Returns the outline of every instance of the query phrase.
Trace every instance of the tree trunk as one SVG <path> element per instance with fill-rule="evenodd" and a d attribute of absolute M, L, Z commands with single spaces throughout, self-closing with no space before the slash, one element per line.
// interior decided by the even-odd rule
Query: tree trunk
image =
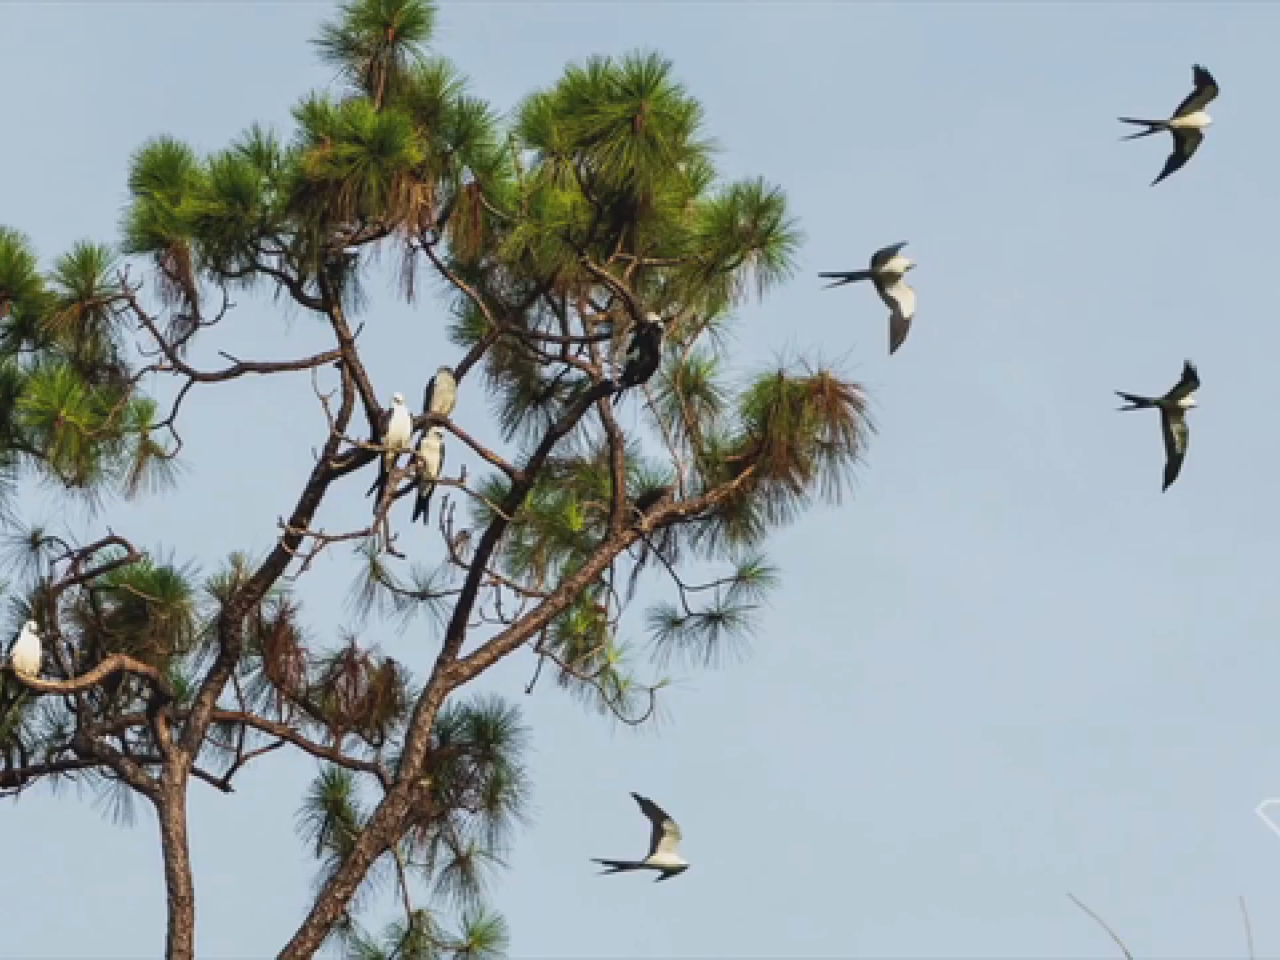
<path fill-rule="evenodd" d="M 278 956 L 278 960 L 303 960 L 311 957 L 321 948 L 336 924 L 342 917 L 371 867 L 398 840 L 398 831 L 408 807 L 408 790 L 404 784 L 399 784 L 383 800 L 342 864 L 322 889 L 306 919 Z"/>
<path fill-rule="evenodd" d="M 166 767 L 160 800 L 157 809 L 161 834 L 167 895 L 168 919 L 166 953 L 167 960 L 194 960 L 195 914 L 195 899 L 187 832 L 186 789 L 186 775 L 171 761 Z"/>

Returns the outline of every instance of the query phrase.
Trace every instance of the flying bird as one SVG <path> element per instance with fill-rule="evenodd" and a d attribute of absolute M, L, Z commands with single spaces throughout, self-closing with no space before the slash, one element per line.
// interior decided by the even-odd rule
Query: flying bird
<path fill-rule="evenodd" d="M 872 256 L 869 269 L 852 271 L 819 273 L 820 278 L 835 280 L 827 288 L 864 280 L 871 279 L 880 297 L 890 312 L 889 323 L 889 350 L 890 356 L 900 347 L 907 337 L 915 313 L 916 293 L 905 281 L 905 274 L 916 266 L 915 262 L 899 252 L 907 245 L 905 241 L 879 249 Z"/>
<path fill-rule="evenodd" d="M 421 515 L 424 525 L 429 524 L 429 506 L 431 497 L 443 467 L 444 459 L 444 437 L 442 429 L 438 427 L 432 427 L 423 433 L 417 449 L 418 463 L 418 487 L 411 522 L 417 521 Z"/>
<path fill-rule="evenodd" d="M 378 490 L 379 501 L 399 451 L 408 450 L 412 429 L 412 418 L 405 404 L 403 395 L 397 392 L 393 396 L 392 407 L 383 414 L 381 443 L 386 449 L 379 461 L 379 474 L 374 483 L 366 493 L 366 497 Z"/>
<path fill-rule="evenodd" d="M 1167 489 L 1177 478 L 1185 456 L 1189 438 L 1189 433 L 1185 418 L 1187 409 L 1197 406 L 1194 393 L 1200 386 L 1197 370 L 1189 360 L 1184 363 L 1182 376 L 1178 383 L 1162 397 L 1152 398 L 1115 391 L 1127 403 L 1119 410 L 1130 410 L 1156 407 L 1160 410 L 1166 458 L 1162 491 Z"/>
<path fill-rule="evenodd" d="M 29 619 L 23 626 L 10 651 L 10 663 L 15 672 L 23 676 L 32 677 L 39 675 L 42 659 L 42 646 L 36 622 Z"/>
<path fill-rule="evenodd" d="M 424 414 L 449 417 L 456 406 L 457 388 L 457 381 L 452 369 L 446 366 L 440 366 L 425 388 L 423 406 Z"/>
<path fill-rule="evenodd" d="M 677 855 L 677 846 L 681 838 L 679 827 L 673 819 L 649 799 L 633 792 L 632 795 L 645 815 L 653 823 L 649 854 L 642 861 L 624 861 L 600 859 L 593 859 L 594 862 L 610 868 L 600 873 L 605 874 L 646 869 L 658 871 L 659 875 L 654 882 L 663 881 L 688 869 L 689 863 Z"/>
<path fill-rule="evenodd" d="M 656 371 L 661 363 L 662 340 L 664 333 L 664 329 L 661 317 L 651 311 L 634 332 L 628 347 L 620 384 L 615 395 L 618 400 L 628 388 L 647 382 Z"/>
<path fill-rule="evenodd" d="M 1164 131 L 1170 132 L 1173 140 L 1173 149 L 1160 173 L 1151 184 L 1153 186 L 1184 166 L 1199 147 L 1204 138 L 1204 130 L 1213 122 L 1204 108 L 1219 94 L 1219 87 L 1209 71 L 1197 63 L 1193 69 L 1195 88 L 1182 102 L 1169 119 L 1156 121 L 1127 117 L 1119 117 L 1120 122 L 1147 128 L 1136 133 L 1123 137 L 1122 141 L 1145 137 Z"/>

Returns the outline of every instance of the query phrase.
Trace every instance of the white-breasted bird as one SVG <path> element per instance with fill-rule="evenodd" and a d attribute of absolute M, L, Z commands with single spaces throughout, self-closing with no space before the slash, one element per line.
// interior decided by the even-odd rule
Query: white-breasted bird
<path fill-rule="evenodd" d="M 424 391 L 423 410 L 424 414 L 433 414 L 444 417 L 449 417 L 456 406 L 457 390 L 457 383 L 453 370 L 447 366 L 440 366 L 428 383 Z"/>
<path fill-rule="evenodd" d="M 1201 384 L 1195 367 L 1189 360 L 1184 363 L 1183 372 L 1179 382 L 1162 397 L 1154 398 L 1115 391 L 1127 403 L 1119 409 L 1123 411 L 1155 407 L 1160 411 L 1166 456 L 1162 492 L 1168 489 L 1178 476 L 1184 459 L 1189 439 L 1189 433 L 1185 418 L 1187 410 L 1197 405 L 1194 393 Z"/>
<path fill-rule="evenodd" d="M 40 672 L 42 660 L 42 646 L 36 622 L 28 619 L 24 624 L 10 651 L 10 663 L 16 673 L 29 677 L 37 676 Z"/>
<path fill-rule="evenodd" d="M 416 521 L 421 515 L 424 525 L 429 524 L 429 503 L 444 464 L 444 435 L 441 427 L 432 427 L 423 433 L 417 449 L 417 493 L 411 522 Z"/>
<path fill-rule="evenodd" d="M 918 264 L 900 252 L 907 245 L 905 241 L 879 249 L 871 257 L 869 269 L 852 271 L 819 273 L 819 277 L 834 280 L 827 288 L 864 280 L 871 279 L 880 297 L 890 312 L 889 323 L 889 352 L 891 356 L 902 344 L 908 335 L 916 307 L 916 292 L 905 282 L 905 274 Z"/>
<path fill-rule="evenodd" d="M 690 864 L 678 855 L 677 846 L 681 838 L 681 832 L 675 821 L 651 800 L 632 791 L 633 797 L 652 824 L 652 830 L 649 854 L 642 861 L 623 861 L 592 858 L 594 862 L 611 868 L 600 872 L 604 874 L 638 870 L 654 870 L 660 873 L 654 882 L 660 882 L 685 871 Z"/>
<path fill-rule="evenodd" d="M 399 452 L 409 450 L 412 428 L 412 417 L 404 401 L 403 395 L 397 392 L 393 395 L 392 406 L 383 416 L 381 435 L 381 441 L 386 450 L 379 460 L 379 474 L 374 483 L 366 493 L 366 497 L 377 491 L 379 500 Z"/>
<path fill-rule="evenodd" d="M 1184 166 L 1199 147 L 1205 136 L 1204 131 L 1212 121 L 1205 108 L 1219 94 L 1219 87 L 1211 74 L 1202 66 L 1198 64 L 1193 66 L 1194 89 L 1182 102 L 1169 119 L 1155 121 L 1129 117 L 1117 118 L 1123 123 L 1147 127 L 1142 131 L 1123 137 L 1124 141 L 1148 136 L 1164 131 L 1170 132 L 1173 140 L 1173 148 L 1161 172 L 1152 182 L 1152 187 Z"/>

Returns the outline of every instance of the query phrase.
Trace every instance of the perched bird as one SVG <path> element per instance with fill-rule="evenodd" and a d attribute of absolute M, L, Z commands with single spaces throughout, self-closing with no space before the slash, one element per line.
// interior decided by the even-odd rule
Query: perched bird
<path fill-rule="evenodd" d="M 1160 410 L 1166 458 L 1162 491 L 1167 489 L 1177 478 L 1185 456 L 1189 438 L 1189 433 L 1185 418 L 1187 410 L 1197 405 L 1194 395 L 1200 384 L 1196 367 L 1189 360 L 1184 363 L 1182 376 L 1179 382 L 1161 398 L 1152 398 L 1115 391 L 1127 403 L 1119 410 L 1131 410 L 1155 407 Z"/>
<path fill-rule="evenodd" d="M 412 431 L 412 418 L 401 394 L 397 392 L 393 396 L 392 407 L 383 416 L 381 442 L 386 449 L 379 461 L 379 475 L 366 493 L 366 497 L 377 491 L 379 501 L 399 451 L 408 450 Z"/>
<path fill-rule="evenodd" d="M 593 862 L 609 867 L 602 874 L 648 869 L 660 872 L 655 882 L 659 882 L 685 871 L 690 864 L 679 856 L 676 849 L 681 837 L 678 825 L 665 812 L 649 799 L 633 792 L 632 795 L 652 824 L 652 831 L 649 854 L 643 861 L 622 861 L 593 858 Z"/>
<path fill-rule="evenodd" d="M 1204 108 L 1219 94 L 1219 87 L 1209 71 L 1197 64 L 1193 69 L 1195 88 L 1181 103 L 1168 120 L 1154 121 L 1128 117 L 1119 117 L 1120 122 L 1147 128 L 1121 139 L 1128 140 L 1140 138 L 1164 131 L 1170 132 L 1173 140 L 1173 149 L 1160 173 L 1151 184 L 1153 186 L 1184 166 L 1199 147 L 1204 138 L 1204 130 L 1213 122 Z"/>
<path fill-rule="evenodd" d="M 907 242 L 901 242 L 880 249 L 872 256 L 869 269 L 852 271 L 819 273 L 819 277 L 834 280 L 827 288 L 864 280 L 871 279 L 880 297 L 890 311 L 889 326 L 889 354 L 893 354 L 906 339 L 914 316 L 916 304 L 916 294 L 904 279 L 906 273 L 915 267 L 916 263 L 900 252 Z"/>
<path fill-rule="evenodd" d="M 424 525 L 429 524 L 429 503 L 444 464 L 444 437 L 442 429 L 438 427 L 432 427 L 423 433 L 418 446 L 418 489 L 411 521 L 416 521 L 421 515 Z"/>
<path fill-rule="evenodd" d="M 620 384 L 615 395 L 619 399 L 628 388 L 647 382 L 660 366 L 664 328 L 662 320 L 656 313 L 650 312 L 644 321 L 635 329 L 628 347 Z"/>
<path fill-rule="evenodd" d="M 42 660 L 42 646 L 36 622 L 29 619 L 23 626 L 10 651 L 10 662 L 14 671 L 22 676 L 33 677 L 39 674 Z"/>
<path fill-rule="evenodd" d="M 443 417 L 449 417 L 456 406 L 457 382 L 452 369 L 446 366 L 440 366 L 428 383 L 424 391 L 423 410 L 424 414 L 433 414 Z"/>

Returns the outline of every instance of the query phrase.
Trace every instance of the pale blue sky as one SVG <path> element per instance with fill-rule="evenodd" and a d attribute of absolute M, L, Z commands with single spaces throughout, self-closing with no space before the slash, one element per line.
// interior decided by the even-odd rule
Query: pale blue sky
<path fill-rule="evenodd" d="M 1065 896 L 1075 891 L 1145 956 L 1244 955 L 1236 896 L 1249 898 L 1260 952 L 1280 953 L 1280 842 L 1253 814 L 1257 803 L 1280 792 L 1280 659 L 1273 594 L 1280 525 L 1274 494 L 1280 439 L 1269 414 L 1280 350 L 1274 268 L 1278 6 L 1266 4 L 531 3 L 444 3 L 435 44 L 500 111 L 586 55 L 657 48 L 702 102 L 727 176 L 760 174 L 784 186 L 807 235 L 794 281 L 740 317 L 735 362 L 746 371 L 784 349 L 820 349 L 868 386 L 879 428 L 854 495 L 842 507 L 816 509 L 775 539 L 783 580 L 746 661 L 688 676 L 668 698 L 668 722 L 646 735 L 616 731 L 546 685 L 525 698 L 530 659 L 512 658 L 485 685 L 519 700 L 533 729 L 536 814 L 491 893 L 511 923 L 513 957 L 1116 956 L 1113 945 Z M 308 45 L 328 3 L 2 2 L 0 6 L 0 221 L 29 233 L 47 261 L 78 238 L 115 239 L 129 155 L 147 136 L 168 132 L 203 150 L 218 148 L 255 120 L 286 129 L 292 103 L 332 79 Z M 163 942 L 163 888 L 152 818 L 118 829 L 74 793 L 35 792 L 0 807 L 0 954 L 13 957 L 156 956 Z M 182 491 L 109 514 L 117 529 L 211 567 L 232 548 L 265 548 L 303 479 L 323 426 L 305 377 L 194 393 L 187 407 L 187 473 Z M 191 812 L 201 957 L 273 956 L 304 913 L 312 869 L 292 821 L 310 761 L 295 757 L 250 769 L 230 799 L 194 786 Z M 382 297 L 368 313 L 363 347 L 381 392 L 415 395 L 439 362 L 451 362 L 440 300 L 409 310 Z M 1117 114 L 1164 115 L 1190 90 L 1192 62 L 1207 64 L 1223 87 L 1206 144 L 1185 169 L 1153 190 L 1168 138 L 1121 144 Z M 859 267 L 878 245 L 909 239 L 920 306 L 911 339 L 889 360 L 883 309 L 871 289 L 822 290 L 817 271 Z M 1161 445 L 1155 414 L 1116 415 L 1113 389 L 1160 393 L 1176 379 L 1185 356 L 1198 362 L 1203 384 L 1182 479 L 1160 495 Z M 639 852 L 647 834 L 627 791 L 649 793 L 682 822 L 691 870 L 670 884 L 597 876 L 587 858 Z M 250 303 L 202 346 L 265 359 L 301 353 L 323 340 L 310 323 Z M 341 603 L 349 562 L 336 551 L 304 584 L 308 622 L 327 640 L 350 618 Z M 422 668 L 436 651 L 432 635 L 378 628 L 365 638 Z M 368 507 L 356 482 L 337 491 L 325 523 L 356 522 Z M 233 473 L 214 461 L 234 444 L 253 470 Z M 420 529 L 403 537 L 428 559 L 438 544 Z M 485 416 L 473 389 L 458 410 L 465 423 Z M 30 496 L 30 517 L 52 517 L 56 501 Z"/>

